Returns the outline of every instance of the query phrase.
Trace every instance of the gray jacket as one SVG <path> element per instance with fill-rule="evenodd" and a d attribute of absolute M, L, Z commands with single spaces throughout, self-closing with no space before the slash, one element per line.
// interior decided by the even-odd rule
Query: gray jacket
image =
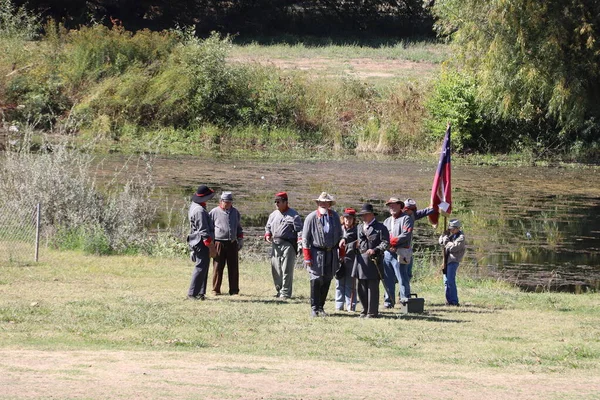
<path fill-rule="evenodd" d="M 445 234 L 440 236 L 439 241 L 440 245 L 444 246 L 446 252 L 448 256 L 447 262 L 461 262 L 464 256 L 465 252 L 465 237 L 462 231 L 460 231 L 454 235 L 447 235 Z"/>
<path fill-rule="evenodd" d="M 364 223 L 359 224 L 357 228 L 358 236 L 358 253 L 356 257 L 351 275 L 356 278 L 361 279 L 380 279 L 383 273 L 382 264 L 382 258 L 384 251 L 388 249 L 390 237 L 387 227 L 375 219 L 367 228 L 365 233 Z M 375 250 L 375 254 L 371 256 L 366 253 L 370 249 Z"/>
<path fill-rule="evenodd" d="M 187 238 L 188 245 L 191 249 L 200 244 L 200 247 L 204 246 L 204 242 L 205 240 L 214 238 L 214 233 L 209 214 L 204 207 L 197 203 L 192 202 L 189 209 L 188 216 L 190 224 L 190 233 Z"/>
<path fill-rule="evenodd" d="M 384 221 L 384 225 L 388 228 L 392 247 L 399 248 L 410 248 L 412 242 L 414 223 L 414 219 L 410 216 L 408 214 L 402 213 L 399 217 L 395 219 L 391 216 Z"/>
<path fill-rule="evenodd" d="M 214 228 L 214 236 L 215 240 L 231 241 L 235 241 L 238 239 L 243 238 L 243 230 L 241 224 L 241 218 L 240 214 L 236 208 L 232 206 L 229 210 L 225 210 L 218 206 L 211 210 L 209 214 L 211 218 L 212 225 Z"/>
<path fill-rule="evenodd" d="M 305 220 L 302 235 L 302 243 L 304 256 L 304 260 L 311 259 L 311 265 L 307 270 L 315 276 L 324 276 L 332 278 L 339 263 L 338 245 L 342 237 L 342 229 L 339 216 L 335 211 L 329 210 L 327 217 L 329 222 L 329 233 L 324 233 L 323 216 L 319 214 L 317 209 L 308 215 Z"/>
<path fill-rule="evenodd" d="M 274 243 L 278 243 L 278 241 L 282 240 L 290 242 L 295 245 L 298 239 L 298 234 L 301 234 L 303 229 L 303 224 L 302 219 L 298 213 L 292 208 L 288 208 L 285 212 L 281 212 L 278 210 L 273 211 L 269 216 L 265 229 L 265 234 L 268 236 L 272 236 Z"/>

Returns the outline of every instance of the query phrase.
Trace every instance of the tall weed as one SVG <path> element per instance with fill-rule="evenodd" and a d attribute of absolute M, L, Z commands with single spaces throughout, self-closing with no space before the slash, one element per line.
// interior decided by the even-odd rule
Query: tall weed
<path fill-rule="evenodd" d="M 129 146 L 136 143 L 145 147 L 144 141 L 160 141 L 166 145 L 178 147 L 174 142 L 183 140 L 185 149 L 226 145 L 256 148 L 301 148 L 312 147 L 396 153 L 426 146 L 420 121 L 424 114 L 422 105 L 423 87 L 412 83 L 382 89 L 357 79 L 332 77 L 316 78 L 300 72 L 286 72 L 272 66 L 232 63 L 226 60 L 232 46 L 230 37 L 213 34 L 206 39 L 197 39 L 191 30 L 164 32 L 128 32 L 120 26 L 94 26 L 68 31 L 49 23 L 46 37 L 37 44 L 34 66 L 7 78 L 6 98 L 21 107 L 10 112 L 5 119 L 70 133 L 84 133 L 86 137 L 103 137 L 103 143 L 114 141 Z M 167 136 L 149 138 L 152 132 Z"/>
<path fill-rule="evenodd" d="M 24 6 L 18 7 L 14 4 L 12 0 L 0 0 L 0 39 L 14 39 L 28 41 L 36 38 L 40 29 L 40 16 L 27 10 Z"/>
<path fill-rule="evenodd" d="M 126 167 L 103 191 L 97 187 L 94 174 L 94 157 L 83 149 L 73 149 L 63 143 L 53 144 L 45 142 L 39 152 L 33 152 L 27 137 L 23 137 L 21 148 L 6 151 L 1 160 L 0 179 L 0 191 L 4 194 L 0 199 L 0 209 L 9 209 L 4 204 L 12 204 L 21 209 L 33 209 L 36 203 L 41 203 L 43 232 L 48 241 L 67 248 L 78 248 L 94 253 L 121 252 L 136 246 L 146 238 L 148 226 L 155 216 L 156 207 L 151 198 L 154 188 L 151 176 L 151 160 L 147 160 L 136 168 Z"/>

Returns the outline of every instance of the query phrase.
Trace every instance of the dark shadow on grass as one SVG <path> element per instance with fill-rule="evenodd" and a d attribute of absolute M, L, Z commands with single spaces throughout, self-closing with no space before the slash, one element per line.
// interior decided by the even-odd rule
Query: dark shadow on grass
<path fill-rule="evenodd" d="M 436 314 L 426 313 L 420 314 L 413 313 L 409 314 L 398 314 L 393 317 L 398 319 L 409 320 L 413 320 L 433 322 L 450 323 L 466 323 L 471 321 L 451 319 L 441 317 Z"/>
<path fill-rule="evenodd" d="M 437 304 L 433 303 L 432 304 L 426 305 L 426 309 L 438 312 L 453 313 L 460 313 L 483 314 L 494 314 L 499 312 L 499 309 L 491 309 L 483 307 L 472 305 L 450 306 L 440 303 Z"/>
<path fill-rule="evenodd" d="M 223 301 L 233 303 L 246 303 L 269 304 L 283 305 L 288 304 L 305 304 L 310 307 L 309 299 L 305 298 L 301 296 L 285 300 L 279 298 L 271 297 L 255 297 L 240 295 L 234 296 L 221 296 L 209 298 L 206 298 L 215 301 Z"/>

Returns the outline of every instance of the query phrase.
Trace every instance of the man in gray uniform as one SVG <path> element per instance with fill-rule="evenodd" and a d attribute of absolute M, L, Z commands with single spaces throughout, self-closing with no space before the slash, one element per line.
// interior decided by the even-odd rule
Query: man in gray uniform
<path fill-rule="evenodd" d="M 404 207 L 403 212 L 408 215 L 413 219 L 413 226 L 415 221 L 428 216 L 434 212 L 434 208 L 430 206 L 424 209 L 418 210 L 416 201 L 408 197 L 404 202 Z M 412 256 L 408 268 L 408 276 L 411 280 L 413 275 L 412 273 L 414 258 L 414 256 Z M 414 229 L 413 231 L 413 239 L 414 237 Z"/>
<path fill-rule="evenodd" d="M 239 292 L 239 264 L 238 253 L 243 246 L 243 230 L 241 224 L 241 219 L 239 211 L 232 205 L 233 197 L 231 192 L 223 192 L 220 201 L 219 206 L 212 209 L 209 214 L 214 228 L 216 255 L 213 262 L 213 295 L 221 295 L 221 285 L 224 271 L 226 264 L 228 268 L 229 290 L 229 295 L 237 295 Z"/>
<path fill-rule="evenodd" d="M 330 208 L 335 204 L 334 197 L 323 191 L 316 200 L 318 208 L 307 216 L 303 227 L 302 242 L 304 262 L 310 276 L 311 316 L 327 316 L 324 310 L 324 306 L 331 281 L 339 264 L 338 246 L 342 236 L 342 229 L 339 215 Z"/>
<path fill-rule="evenodd" d="M 383 285 L 385 286 L 384 301 L 384 308 L 393 308 L 395 304 L 395 287 L 396 281 L 400 284 L 401 280 L 398 259 L 395 247 L 390 246 L 384 253 L 383 266 L 384 266 L 383 277 Z M 383 223 L 389 231 L 390 239 L 400 236 L 402 221 L 404 202 L 396 198 L 392 197 L 385 203 L 389 208 L 390 216 Z"/>
<path fill-rule="evenodd" d="M 379 289 L 379 281 L 382 277 L 382 264 L 384 251 L 389 247 L 389 242 L 390 238 L 388 229 L 381 223 L 376 220 L 372 204 L 364 204 L 358 215 L 361 216 L 363 222 L 357 226 L 358 238 L 358 254 L 355 260 L 352 276 L 358 279 L 357 294 L 363 309 L 360 315 L 361 318 L 378 318 Z"/>
<path fill-rule="evenodd" d="M 214 191 L 205 185 L 201 185 L 192 197 L 188 215 L 190 224 L 190 233 L 186 239 L 191 250 L 191 258 L 195 265 L 188 293 L 188 299 L 197 300 L 204 300 L 205 298 L 210 256 L 209 246 L 213 246 L 214 233 L 208 212 L 206 210 L 206 202 L 213 198 L 215 194 Z"/>
<path fill-rule="evenodd" d="M 286 192 L 280 192 L 275 195 L 275 202 L 277 210 L 271 213 L 265 228 L 265 240 L 272 245 L 271 261 L 273 281 L 277 292 L 275 297 L 283 299 L 289 299 L 292 295 L 294 266 L 299 244 L 301 247 L 301 237 L 297 234 L 302 232 L 303 224 L 301 217 L 295 210 L 289 207 L 288 202 L 288 196 Z"/>

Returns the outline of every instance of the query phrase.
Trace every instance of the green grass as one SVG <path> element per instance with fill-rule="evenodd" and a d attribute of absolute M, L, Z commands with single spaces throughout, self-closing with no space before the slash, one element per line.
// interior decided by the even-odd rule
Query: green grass
<path fill-rule="evenodd" d="M 41 264 L 25 266 L 0 265 L 2 277 L 0 284 L 0 347 L 7 349 L 94 349 L 203 351 L 243 356 L 271 356 L 275 354 L 286 359 L 341 361 L 357 364 L 371 362 L 381 365 L 402 358 L 407 364 L 424 362 L 463 366 L 472 369 L 507 368 L 549 372 L 573 369 L 600 370 L 600 294 L 524 293 L 502 282 L 473 280 L 459 275 L 458 285 L 462 308 L 445 307 L 441 277 L 433 271 L 421 272 L 413 284 L 413 291 L 426 298 L 426 314 L 399 316 L 398 311 L 382 310 L 383 319 L 362 320 L 353 315 L 334 311 L 332 286 L 326 308 L 332 315 L 328 318 L 310 319 L 309 314 L 309 287 L 306 271 L 296 270 L 293 300 L 285 302 L 274 299 L 269 265 L 254 258 L 241 261 L 241 296 L 210 297 L 204 302 L 184 301 L 192 266 L 187 260 L 113 256 L 107 257 L 86 256 L 73 252 L 57 252 L 46 250 Z M 263 372 L 249 369 L 237 372 L 248 374 Z"/>
<path fill-rule="evenodd" d="M 368 58 L 376 60 L 404 60 L 418 62 L 440 63 L 449 58 L 450 50 L 448 45 L 432 41 L 407 42 L 401 41 L 395 44 L 376 46 L 363 46 L 358 44 L 350 45 L 341 45 L 331 44 L 316 46 L 308 46 L 302 43 L 298 44 L 276 44 L 266 45 L 254 43 L 232 46 L 231 57 L 239 57 L 260 58 L 264 57 L 285 59 L 314 58 L 347 59 Z"/>

